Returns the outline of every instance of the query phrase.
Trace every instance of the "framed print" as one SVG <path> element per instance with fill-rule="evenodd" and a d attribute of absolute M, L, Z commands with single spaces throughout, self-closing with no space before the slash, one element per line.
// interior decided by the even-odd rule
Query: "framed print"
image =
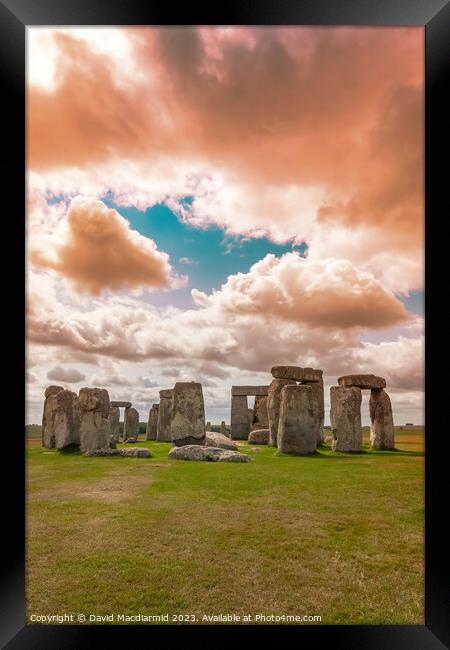
<path fill-rule="evenodd" d="M 434 364 L 446 351 L 438 280 L 445 274 L 441 210 L 445 168 L 436 162 L 444 150 L 444 73 L 448 55 L 449 8 L 447 2 L 338 2 L 242 4 L 207 13 L 130 3 L 1 3 L 5 126 L 5 195 L 14 205 L 4 215 L 18 236 L 18 258 L 25 238 L 25 436 L 9 429 L 23 405 L 13 407 L 7 392 L 5 458 L 13 471 L 7 485 L 8 552 L 3 571 L 4 648 L 85 648 L 109 641 L 145 644 L 156 634 L 165 640 L 213 634 L 245 638 L 263 625 L 264 633 L 342 648 L 442 648 L 449 642 L 444 550 L 448 544 L 443 505 L 445 382 L 438 381 Z M 20 286 L 6 312 L 19 318 L 8 341 L 21 332 Z"/>

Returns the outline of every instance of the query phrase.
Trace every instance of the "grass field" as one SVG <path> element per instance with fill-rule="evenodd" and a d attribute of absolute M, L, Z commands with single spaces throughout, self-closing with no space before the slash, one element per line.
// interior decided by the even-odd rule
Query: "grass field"
<path fill-rule="evenodd" d="M 242 464 L 168 461 L 169 443 L 139 442 L 139 446 L 149 446 L 156 456 L 151 459 L 123 458 L 91 458 L 42 449 L 39 440 L 27 440 L 27 616 L 63 613 L 149 615 L 178 614 L 194 615 L 201 624 L 203 615 L 237 614 L 320 615 L 322 624 L 423 624 L 423 533 L 424 517 L 423 482 L 423 432 L 403 430 L 396 433 L 397 452 L 371 452 L 366 444 L 362 455 L 334 454 L 326 444 L 315 457 L 277 456 L 274 449 L 239 443 L 240 449 L 251 455 L 252 463 Z"/>

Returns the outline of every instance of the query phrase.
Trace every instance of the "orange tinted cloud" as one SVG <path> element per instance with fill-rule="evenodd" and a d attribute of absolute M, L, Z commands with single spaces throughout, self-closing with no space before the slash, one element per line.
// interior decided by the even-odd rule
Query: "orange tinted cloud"
<path fill-rule="evenodd" d="M 180 28 L 130 29 L 125 32 L 134 46 L 135 66 L 143 78 L 121 78 L 105 56 L 91 49 L 87 43 L 59 31 L 53 35 L 59 52 L 55 88 L 29 87 L 28 134 L 29 162 L 32 168 L 87 166 L 116 159 L 155 161 L 168 156 L 203 160 L 206 166 L 227 168 L 229 175 L 237 175 L 254 192 L 268 185 L 320 185 L 328 189 L 319 214 L 321 219 L 338 219 L 349 225 L 372 223 L 396 232 L 421 237 L 422 197 L 423 29 L 419 28 Z"/>
<path fill-rule="evenodd" d="M 143 287 L 168 287 L 171 281 L 171 267 L 166 253 L 158 251 L 154 242 L 131 229 L 127 221 L 114 209 L 110 209 L 100 201 L 90 201 L 79 197 L 72 200 L 67 215 L 66 228 L 61 242 L 57 243 L 51 255 L 47 250 L 32 247 L 30 251 L 30 262 L 41 267 L 54 269 L 73 282 L 80 291 L 97 295 L 104 289 L 136 288 Z"/>
<path fill-rule="evenodd" d="M 278 259 L 271 253 L 252 266 L 248 273 L 240 273 L 230 276 L 220 290 L 209 295 L 194 289 L 192 295 L 199 306 L 216 308 L 229 315 L 236 314 L 267 316 L 324 328 L 385 327 L 409 320 L 410 316 L 403 304 L 372 275 L 357 268 L 348 261 L 329 258 L 323 261 L 310 261 L 301 257 L 298 253 L 287 253 Z"/>

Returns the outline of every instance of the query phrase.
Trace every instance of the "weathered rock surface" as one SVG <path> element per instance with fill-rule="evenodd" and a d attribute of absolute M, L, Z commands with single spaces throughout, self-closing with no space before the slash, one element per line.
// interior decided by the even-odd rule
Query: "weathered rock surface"
<path fill-rule="evenodd" d="M 275 366 L 271 368 L 271 375 L 276 379 L 289 379 L 307 383 L 320 381 L 323 375 L 323 371 L 318 369 L 305 368 L 294 366 Z"/>
<path fill-rule="evenodd" d="M 225 449 L 233 450 L 237 450 L 237 446 L 231 439 L 221 433 L 206 431 L 205 444 L 206 446 L 217 447 Z"/>
<path fill-rule="evenodd" d="M 370 437 L 370 444 L 373 449 L 382 450 L 391 450 L 395 449 L 394 423 L 393 418 L 391 401 L 389 395 L 382 389 L 372 389 L 369 401 L 369 410 L 371 422 Z"/>
<path fill-rule="evenodd" d="M 248 403 L 247 396 L 231 396 L 231 438 L 239 440 L 247 440 L 250 429 L 250 423 L 248 413 Z M 251 411 L 252 415 L 253 411 Z"/>
<path fill-rule="evenodd" d="M 225 421 L 221 421 L 220 429 L 220 433 L 223 435 L 227 435 L 227 432 L 226 425 Z"/>
<path fill-rule="evenodd" d="M 119 429 L 120 421 L 120 411 L 118 407 L 110 407 L 109 415 L 110 425 L 110 433 L 114 438 L 115 442 L 118 442 L 120 437 L 120 427 Z"/>
<path fill-rule="evenodd" d="M 173 389 L 164 389 L 159 391 L 160 399 L 158 414 L 157 429 L 157 440 L 167 442 L 171 441 L 171 423 L 172 403 Z"/>
<path fill-rule="evenodd" d="M 263 386 L 231 386 L 231 395 L 234 396 L 267 396 L 268 392 L 268 386 L 267 385 Z"/>
<path fill-rule="evenodd" d="M 269 440 L 270 433 L 269 429 L 265 428 L 265 429 L 254 430 L 250 433 L 248 438 L 248 442 L 254 444 L 259 444 L 263 445 L 268 444 Z"/>
<path fill-rule="evenodd" d="M 197 382 L 177 382 L 174 387 L 173 392 L 173 398 L 171 424 L 171 437 L 172 441 L 175 446 L 193 445 L 204 445 L 205 441 L 205 415 L 202 385 Z"/>
<path fill-rule="evenodd" d="M 133 438 L 137 439 L 139 432 L 139 412 L 134 408 L 133 407 L 125 409 L 124 428 L 124 438 Z"/>
<path fill-rule="evenodd" d="M 65 389 L 61 386 L 55 385 L 49 385 L 45 390 L 44 396 L 46 398 L 52 395 L 56 394 Z"/>
<path fill-rule="evenodd" d="M 315 382 L 310 384 L 312 390 L 313 396 L 313 405 L 317 412 L 317 444 L 319 445 L 323 443 L 324 439 L 323 427 L 324 423 L 324 391 L 323 378 L 319 382 Z"/>
<path fill-rule="evenodd" d="M 332 447 L 333 451 L 352 452 L 360 452 L 362 447 L 361 408 L 362 395 L 360 387 L 341 387 L 332 386 L 330 389 L 330 399 L 331 403 L 330 416 L 333 440 Z"/>
<path fill-rule="evenodd" d="M 133 448 L 122 448 L 118 450 L 120 455 L 124 457 L 143 457 L 141 458 L 153 457 L 153 453 L 147 448 L 139 447 L 135 447 Z"/>
<path fill-rule="evenodd" d="M 308 384 L 303 385 L 285 385 L 281 391 L 281 400 L 277 447 L 280 452 L 289 454 L 306 455 L 316 452 L 317 442 L 317 409 L 314 408 L 312 387 Z"/>
<path fill-rule="evenodd" d="M 132 402 L 126 401 L 121 401 L 113 400 L 111 401 L 110 402 L 110 407 L 114 407 L 131 408 L 132 404 Z"/>
<path fill-rule="evenodd" d="M 268 429 L 269 427 L 267 400 L 268 400 L 267 396 L 256 396 L 254 404 L 252 422 L 252 430 L 257 429 Z"/>
<path fill-rule="evenodd" d="M 153 404 L 149 412 L 146 431 L 146 440 L 156 440 L 157 432 L 157 424 L 158 420 L 159 404 Z"/>
<path fill-rule="evenodd" d="M 169 453 L 169 459 L 191 460 L 221 462 L 250 462 L 250 457 L 244 454 L 238 452 L 215 447 L 211 447 L 196 445 L 187 445 L 180 447 L 173 447 Z"/>
<path fill-rule="evenodd" d="M 270 431 L 269 446 L 277 447 L 277 440 L 278 430 L 281 399 L 281 391 L 284 386 L 291 384 L 295 385 L 296 381 L 289 379 L 273 379 L 269 387 L 267 405 L 268 409 L 269 429 Z"/>
<path fill-rule="evenodd" d="M 106 456 L 104 457 L 113 456 L 119 456 L 120 454 L 120 450 L 116 448 L 114 449 L 108 448 L 110 449 L 92 449 L 84 453 L 85 456 L 96 457 L 101 457 Z"/>
<path fill-rule="evenodd" d="M 386 387 L 386 380 L 382 377 L 371 374 L 353 374 L 339 377 L 338 382 L 339 386 L 346 387 L 350 387 L 354 386 L 363 389 L 380 389 Z"/>
<path fill-rule="evenodd" d="M 109 415 L 110 405 L 108 392 L 104 389 L 86 387 L 79 390 L 79 404 L 81 413 L 80 432 L 80 440 L 81 450 L 85 452 L 95 449 L 108 449 L 110 442 L 110 424 Z"/>
<path fill-rule="evenodd" d="M 133 444 L 137 442 L 137 438 L 131 437 L 124 440 L 125 445 L 126 444 Z"/>
<path fill-rule="evenodd" d="M 84 456 L 97 457 L 119 456 L 126 457 L 153 457 L 153 453 L 147 448 L 142 448 L 136 447 L 129 449 L 93 449 L 85 452 Z"/>
<path fill-rule="evenodd" d="M 64 389 L 64 387 L 52 385 L 47 387 L 44 394 L 45 395 L 42 420 L 42 446 L 49 448 L 55 448 L 54 422 L 54 418 L 57 406 L 56 398 L 56 394 Z"/>
<path fill-rule="evenodd" d="M 56 407 L 53 420 L 55 447 L 61 451 L 80 447 L 80 416 L 79 399 L 76 393 L 68 390 L 62 390 L 55 394 Z"/>

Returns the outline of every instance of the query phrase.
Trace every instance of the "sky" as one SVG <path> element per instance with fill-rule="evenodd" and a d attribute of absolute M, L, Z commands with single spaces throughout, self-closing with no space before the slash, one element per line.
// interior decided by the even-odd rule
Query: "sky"
<path fill-rule="evenodd" d="M 56 383 L 76 392 L 83 386 L 107 387 L 111 399 L 131 400 L 145 422 L 160 389 L 172 387 L 177 380 L 202 382 L 207 420 L 230 422 L 230 385 L 271 383 L 270 367 L 278 363 L 324 369 L 326 421 L 329 425 L 329 389 L 343 373 L 376 373 L 386 378 L 396 424 L 423 423 L 423 190 L 424 28 L 292 27 L 36 28 L 27 28 L 27 423 L 41 422 L 45 386 Z M 368 395 L 363 395 L 362 422 L 368 424 Z"/>

